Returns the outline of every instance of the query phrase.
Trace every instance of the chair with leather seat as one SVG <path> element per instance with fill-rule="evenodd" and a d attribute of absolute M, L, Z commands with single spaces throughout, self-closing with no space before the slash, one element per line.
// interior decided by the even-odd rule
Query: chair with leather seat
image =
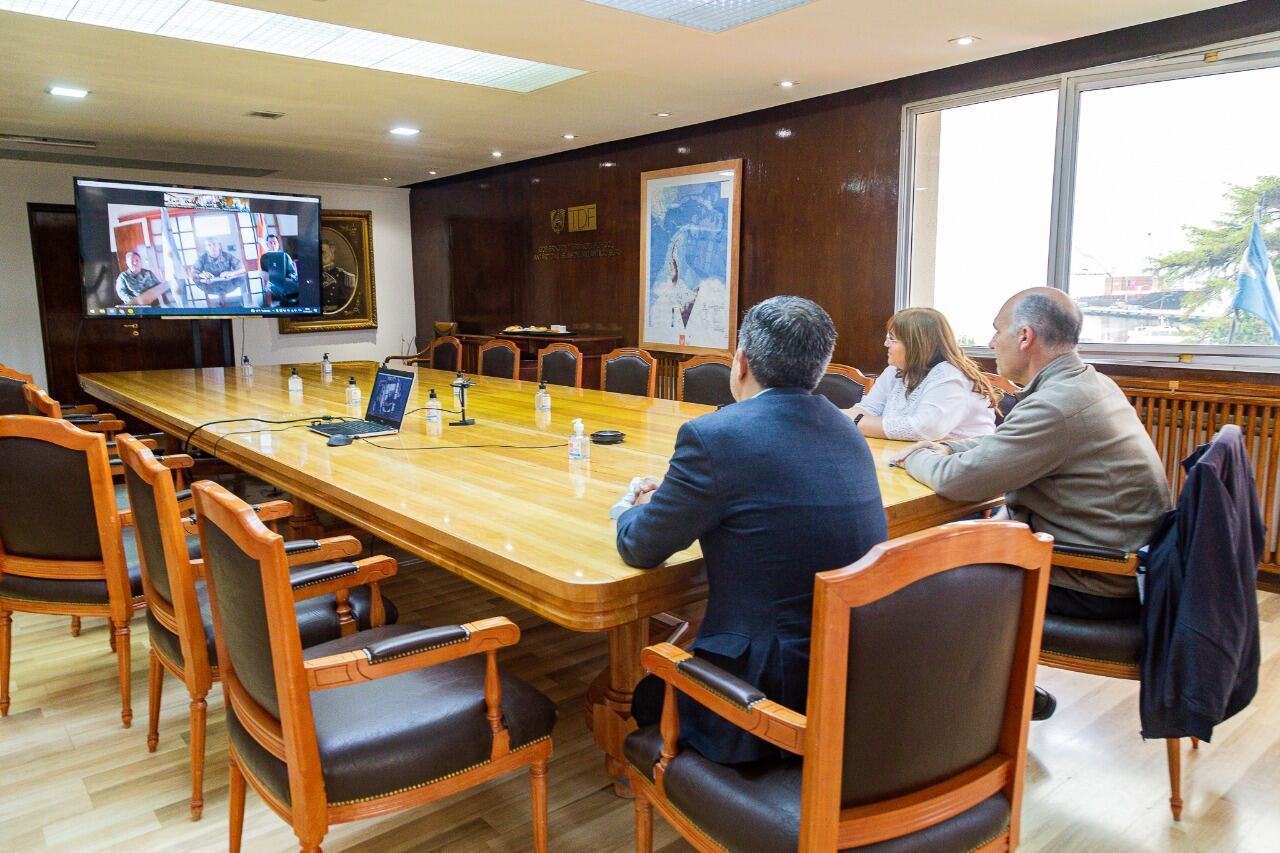
<path fill-rule="evenodd" d="M 121 533 L 130 516 L 117 507 L 104 436 L 79 429 L 65 420 L 26 415 L 0 416 L 0 716 L 8 714 L 12 611 L 108 618 L 113 649 L 117 657 L 123 726 L 130 727 L 132 716 L 130 692 L 130 623 L 133 613 L 145 607 L 139 565 L 129 554 L 132 537 Z"/>
<path fill-rule="evenodd" d="M 829 364 L 813 393 L 825 396 L 840 409 L 847 409 L 857 405 L 873 386 L 874 380 L 853 367 L 839 364 Z"/>
<path fill-rule="evenodd" d="M 519 628 L 504 617 L 434 628 L 405 625 L 378 627 L 303 650 L 295 607 L 298 601 L 362 584 L 391 572 L 395 561 L 385 557 L 315 568 L 305 584 L 291 577 L 282 538 L 266 529 L 243 501 L 212 482 L 199 482 L 193 488 L 227 711 L 230 759 L 230 850 L 240 850 L 247 781 L 274 812 L 291 824 L 303 851 L 318 851 L 330 824 L 398 811 L 446 796 L 516 769 L 529 768 L 532 788 L 534 849 L 546 853 L 546 770 L 557 709 L 544 695 L 519 680 L 499 673 L 496 651 L 519 641 Z"/>
<path fill-rule="evenodd" d="M 997 410 L 996 419 L 998 424 L 1006 418 L 1018 401 L 1017 394 L 1022 390 L 1020 386 L 999 374 L 983 372 L 983 376 L 990 382 L 992 386 L 1003 393 L 996 405 Z"/>
<path fill-rule="evenodd" d="M 722 356 L 708 355 L 695 356 L 680 363 L 678 368 L 677 391 L 677 399 L 681 401 L 706 405 L 721 406 L 733 403 L 734 399 L 730 390 L 730 371 L 731 359 Z"/>
<path fill-rule="evenodd" d="M 493 339 L 483 344 L 478 350 L 478 371 L 480 375 L 512 379 L 519 379 L 520 349 L 510 341 L 499 339 Z"/>
<path fill-rule="evenodd" d="M 1013 850 L 1018 844 L 1028 728 L 1050 563 L 1051 538 L 1015 522 L 955 522 L 878 545 L 852 567 L 816 574 L 807 716 L 784 706 L 709 661 L 664 643 L 643 650 L 641 664 L 666 682 L 660 724 L 643 727 L 628 736 L 623 747 L 635 796 L 638 852 L 652 851 L 652 813 L 655 808 L 694 848 L 704 851 L 940 851 Z M 680 743 L 676 691 L 784 751 L 784 758 L 720 766 Z M 781 653 L 802 656 L 808 649 L 802 644 Z"/>
<path fill-rule="evenodd" d="M 615 348 L 601 359 L 601 389 L 605 391 L 654 398 L 657 375 L 657 360 L 650 354 L 644 350 L 632 347 Z"/>
<path fill-rule="evenodd" d="M 36 414 L 30 408 L 23 393 L 23 385 L 35 383 L 31 375 L 0 364 L 0 415 L 19 414 Z M 75 406 L 61 406 L 62 416 L 69 418 L 76 418 L 97 414 L 97 407 L 92 403 Z"/>
<path fill-rule="evenodd" d="M 552 385 L 564 386 L 582 388 L 582 367 L 583 359 L 580 350 L 572 344 L 557 341 L 538 351 L 537 360 L 537 381 Z"/>
<path fill-rule="evenodd" d="M 72 413 L 65 409 L 44 390 L 33 384 L 27 383 L 20 389 L 25 404 L 23 412 L 2 412 L 6 414 L 29 414 L 58 419 L 65 419 L 86 431 L 103 433 L 110 436 L 124 429 L 124 423 L 111 413 L 98 413 L 95 407 L 75 407 L 76 411 Z M 92 408 L 93 412 L 85 411 L 84 408 Z M 8 381 L 0 378 L 0 383 Z"/>
<path fill-rule="evenodd" d="M 137 440 L 126 434 L 119 439 L 137 540 L 150 643 L 148 751 L 155 752 L 159 741 L 159 711 L 165 669 L 184 682 L 189 693 L 192 788 L 191 819 L 200 819 L 203 806 L 203 776 L 207 694 L 219 676 L 212 622 L 194 518 L 184 519 L 183 512 L 191 512 L 191 492 L 178 493 L 166 468 Z M 395 606 L 382 598 L 377 581 L 368 586 L 339 590 L 335 595 L 308 599 L 298 604 L 298 622 L 304 647 L 396 621 Z M 354 537 L 342 536 L 319 540 L 301 540 L 284 544 L 291 568 L 305 575 L 309 564 L 332 562 L 357 555 L 362 547 Z M 258 519 L 270 524 L 289 517 L 293 508 L 284 500 L 253 507 Z"/>
<path fill-rule="evenodd" d="M 1140 680 L 1142 655 L 1144 646 L 1141 616 L 1112 620 L 1084 620 L 1048 613 L 1045 617 L 1040 663 L 1053 668 L 1128 680 Z M 1055 542 L 1052 562 L 1057 567 L 1126 576 L 1137 576 L 1139 555 L 1116 549 Z M 1179 739 L 1167 739 L 1166 754 L 1170 784 L 1170 810 L 1175 821 L 1180 821 L 1183 805 L 1181 794 L 1181 745 Z"/>
<path fill-rule="evenodd" d="M 430 354 L 430 368 L 452 372 L 458 371 L 462 365 L 462 345 L 458 338 L 451 335 L 438 338 L 432 342 L 429 348 Z"/>

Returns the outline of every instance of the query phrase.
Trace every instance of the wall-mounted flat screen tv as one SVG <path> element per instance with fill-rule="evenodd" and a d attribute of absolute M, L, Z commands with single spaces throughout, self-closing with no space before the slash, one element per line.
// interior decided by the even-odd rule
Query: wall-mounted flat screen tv
<path fill-rule="evenodd" d="M 171 317 L 320 315 L 320 203 L 319 197 L 243 190 L 198 188 L 95 179 L 75 178 L 75 187 L 85 317 L 154 316 Z"/>

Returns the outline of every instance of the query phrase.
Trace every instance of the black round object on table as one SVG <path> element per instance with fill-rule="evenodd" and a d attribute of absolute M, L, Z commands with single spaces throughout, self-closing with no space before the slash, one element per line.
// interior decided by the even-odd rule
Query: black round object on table
<path fill-rule="evenodd" d="M 590 434 L 591 441 L 595 444 L 605 445 L 622 443 L 625 438 L 625 433 L 617 430 L 600 430 Z"/>

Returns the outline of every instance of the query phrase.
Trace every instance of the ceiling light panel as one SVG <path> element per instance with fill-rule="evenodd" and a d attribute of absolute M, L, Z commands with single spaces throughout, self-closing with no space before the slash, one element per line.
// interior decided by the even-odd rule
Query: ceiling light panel
<path fill-rule="evenodd" d="M 79 0 L 66 18 L 70 21 L 150 34 L 154 33 L 185 4 L 188 0 Z"/>
<path fill-rule="evenodd" d="M 226 46 L 233 46 L 248 33 L 264 25 L 274 14 L 254 9 L 206 0 L 187 0 L 155 33 L 163 36 Z"/>
<path fill-rule="evenodd" d="M 812 2 L 812 0 L 588 0 L 594 3 L 714 33 L 723 31 Z"/>
<path fill-rule="evenodd" d="M 582 75 L 585 71 L 522 59 L 358 29 L 210 0 L 0 0 L 0 12 L 8 11 L 205 43 L 495 88 L 524 93 Z"/>
<path fill-rule="evenodd" d="M 54 18 L 65 19 L 76 4 L 77 0 L 0 0 L 0 10 Z"/>
<path fill-rule="evenodd" d="M 331 44 L 351 31 L 348 27 L 282 15 L 272 15 L 270 19 L 235 43 L 235 47 L 298 57 L 306 57 Z"/>

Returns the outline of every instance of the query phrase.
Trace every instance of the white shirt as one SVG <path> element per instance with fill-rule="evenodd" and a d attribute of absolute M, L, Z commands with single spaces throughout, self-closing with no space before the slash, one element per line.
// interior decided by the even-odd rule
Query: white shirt
<path fill-rule="evenodd" d="M 870 415 L 882 417 L 885 436 L 890 439 L 910 441 L 950 438 L 969 438 L 993 433 L 995 429 L 995 412 L 987 397 L 974 392 L 972 381 L 950 362 L 943 361 L 933 367 L 910 396 L 897 368 L 890 367 L 877 378 L 872 389 L 857 406 Z"/>

